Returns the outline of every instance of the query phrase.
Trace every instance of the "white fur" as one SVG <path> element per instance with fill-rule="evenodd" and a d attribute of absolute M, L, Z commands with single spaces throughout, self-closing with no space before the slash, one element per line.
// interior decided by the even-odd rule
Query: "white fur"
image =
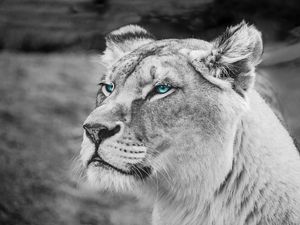
<path fill-rule="evenodd" d="M 292 211 L 291 216 L 295 224 L 300 224 L 300 157 L 290 137 L 274 114 L 266 104 L 256 92 L 252 91 L 250 95 L 250 110 L 242 118 L 243 127 L 237 125 L 237 137 L 242 132 L 242 140 L 237 140 L 232 149 L 234 153 L 239 152 L 239 157 L 236 162 L 236 166 L 233 174 L 237 175 L 241 167 L 245 167 L 246 171 L 245 178 L 238 189 L 234 189 L 230 186 L 224 193 L 216 198 L 210 194 L 212 187 L 208 186 L 204 186 L 200 179 L 197 183 L 190 183 L 188 187 L 184 192 L 180 187 L 173 184 L 172 189 L 163 189 L 162 197 L 157 199 L 154 206 L 153 217 L 153 225 L 196 225 L 200 224 L 207 225 L 234 225 L 257 224 L 262 216 L 267 216 L 271 220 L 267 221 L 263 220 L 261 224 L 270 225 L 281 225 L 279 213 L 290 207 Z M 236 216 L 244 199 L 243 195 L 247 195 L 247 185 L 255 184 L 255 193 L 239 217 Z M 265 204 L 265 208 L 261 215 L 255 216 L 248 223 L 244 223 L 245 219 L 253 209 L 254 204 Z M 259 190 L 264 188 L 268 184 L 267 191 L 259 193 Z M 209 211 L 204 207 L 210 205 Z M 205 201 L 201 201 L 205 195 Z M 199 150 L 203 147 L 199 145 Z M 230 200 L 230 204 L 225 203 Z"/>
<path fill-rule="evenodd" d="M 145 180 L 138 180 L 115 171 L 91 166 L 87 170 L 87 177 L 91 184 L 99 189 L 137 192 L 141 197 L 150 196 L 154 199 L 153 225 L 300 225 L 300 157 L 291 137 L 270 108 L 253 88 L 255 73 L 255 67 L 260 60 L 262 51 L 262 42 L 260 33 L 252 26 L 242 23 L 237 26 L 229 28 L 226 34 L 211 43 L 192 39 L 158 41 L 157 45 L 166 47 L 164 54 L 157 56 L 149 56 L 136 66 L 135 70 L 119 88 L 118 93 L 104 100 L 100 106 L 93 111 L 87 119 L 85 123 L 101 123 L 108 127 L 114 126 L 118 120 L 123 119 L 121 133 L 104 141 L 97 150 L 102 158 L 119 168 L 126 170 L 127 163 L 151 165 L 153 173 Z M 140 40 L 134 38 L 125 43 L 108 43 L 103 59 L 110 69 L 113 63 L 136 48 L 156 47 L 152 39 Z M 149 100 L 144 99 L 156 82 L 166 78 L 171 80 L 180 87 L 164 95 L 154 96 Z M 87 162 L 95 150 L 90 140 L 84 135 L 81 154 L 83 164 Z M 133 100 L 144 100 L 143 110 L 133 118 L 131 114 Z M 137 147 L 119 144 L 118 140 L 124 141 L 126 136 L 131 137 L 134 143 L 143 143 Z M 142 29 L 137 27 L 125 27 L 114 32 L 120 34 Z M 134 159 L 123 159 L 134 154 L 121 152 L 123 148 L 141 151 L 135 155 Z M 135 133 L 148 134 L 146 144 L 135 139 Z M 168 148 L 158 152 L 157 147 L 161 143 L 168 143 Z M 127 58 L 130 66 L 137 56 Z M 154 65 L 156 74 L 149 73 Z M 126 56 L 122 64 L 116 66 L 127 65 Z M 116 116 L 128 113 L 124 117 Z M 173 116 L 172 112 L 181 116 Z M 145 84 L 144 89 L 140 85 Z"/>

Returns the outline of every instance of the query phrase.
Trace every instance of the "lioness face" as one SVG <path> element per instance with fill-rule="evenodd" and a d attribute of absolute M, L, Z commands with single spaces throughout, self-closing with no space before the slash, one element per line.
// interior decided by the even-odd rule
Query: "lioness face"
<path fill-rule="evenodd" d="M 228 102 L 232 99 L 238 103 L 240 97 L 231 90 L 223 90 L 197 74 L 184 57 L 178 54 L 149 56 L 141 61 L 130 74 L 123 70 L 125 66 L 135 62 L 137 56 L 133 54 L 122 62 L 117 62 L 116 67 L 107 74 L 100 86 L 97 98 L 97 107 L 85 121 L 85 131 L 81 154 L 83 163 L 86 165 L 88 178 L 98 185 L 106 187 L 122 187 L 131 186 L 142 180 L 161 176 L 166 179 L 167 174 L 175 178 L 178 174 L 178 179 L 187 179 L 183 175 L 192 179 L 196 169 L 198 177 L 201 172 L 204 177 L 211 173 L 219 173 L 216 171 L 207 171 L 216 169 L 214 164 L 219 165 L 221 161 L 227 171 L 230 162 L 232 153 L 225 150 L 232 140 L 229 135 L 234 127 L 234 123 L 239 114 L 238 107 L 232 104 L 224 105 L 224 101 Z M 225 168 L 219 168 L 222 172 Z"/>
<path fill-rule="evenodd" d="M 192 181 L 199 180 L 205 185 L 219 184 L 230 169 L 232 161 L 232 148 L 236 124 L 240 116 L 246 109 L 246 99 L 234 90 L 230 82 L 208 76 L 211 71 L 204 69 L 201 73 L 190 61 L 191 50 L 187 50 L 187 41 L 169 40 L 148 43 L 124 55 L 110 66 L 100 85 L 95 108 L 84 122 L 84 131 L 81 154 L 81 162 L 85 169 L 89 182 L 100 189 L 133 189 L 142 185 L 157 185 L 158 179 L 160 185 L 168 186 L 177 183 L 188 186 Z M 202 54 L 212 51 L 213 45 L 199 40 L 197 50 Z M 205 62 L 198 61 L 197 67 L 206 68 Z"/>

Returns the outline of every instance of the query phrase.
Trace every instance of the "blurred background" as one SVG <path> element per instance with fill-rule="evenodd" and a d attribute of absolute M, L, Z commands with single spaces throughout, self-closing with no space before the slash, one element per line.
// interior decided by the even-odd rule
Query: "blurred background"
<path fill-rule="evenodd" d="M 180 38 L 191 37 L 212 40 L 228 26 L 238 23 L 242 20 L 256 25 L 263 33 L 265 52 L 263 61 L 257 70 L 261 73 L 269 75 L 274 89 L 278 94 L 289 129 L 296 139 L 300 140 L 300 0 L 264 0 L 257 1 L 247 0 L 158 0 L 152 1 L 142 0 L 0 0 L 0 183 L 0 224 L 7 225 L 63 225 L 134 225 L 149 224 L 151 208 L 147 203 L 137 201 L 134 197 L 107 193 L 96 193 L 87 189 L 77 189 L 75 180 L 70 174 L 70 166 L 74 157 L 79 153 L 80 147 L 83 121 L 93 108 L 97 89 L 98 76 L 103 69 L 101 65 L 95 66 L 96 57 L 105 47 L 104 34 L 126 24 L 139 24 L 151 31 L 158 38 Z"/>

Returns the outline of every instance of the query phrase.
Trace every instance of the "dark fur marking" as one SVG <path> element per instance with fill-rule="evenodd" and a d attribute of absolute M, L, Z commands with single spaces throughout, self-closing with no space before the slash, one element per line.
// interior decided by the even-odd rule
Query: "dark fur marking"
<path fill-rule="evenodd" d="M 249 184 L 247 185 L 242 194 L 242 196 L 244 196 L 246 191 L 246 189 L 249 193 L 248 195 L 243 198 L 241 202 L 240 207 L 238 214 L 241 214 L 243 210 L 244 210 L 252 196 L 256 186 L 256 183 L 253 184 L 253 185 L 249 187 Z"/>
<path fill-rule="evenodd" d="M 245 220 L 245 223 L 243 224 L 248 225 L 251 219 L 254 219 L 252 218 L 259 214 L 259 210 L 258 209 L 257 204 L 255 204 L 252 211 L 248 214 Z"/>
<path fill-rule="evenodd" d="M 152 79 L 154 80 L 155 78 L 155 76 L 157 69 L 155 66 L 152 66 L 150 69 L 150 74 Z"/>
<path fill-rule="evenodd" d="M 244 165 L 241 170 L 237 176 L 235 180 L 235 188 L 237 189 L 240 185 L 240 184 L 242 181 L 245 175 L 246 171 Z"/>
<path fill-rule="evenodd" d="M 239 187 L 241 182 L 243 179 L 246 171 L 245 170 L 244 165 L 241 171 L 239 171 L 239 172 L 235 178 L 234 177 L 234 181 L 232 189 L 233 190 L 232 195 L 234 195 L 234 194 Z M 228 198 L 226 202 L 227 207 L 231 202 L 232 199 L 234 199 L 234 196 L 232 196 Z"/>
<path fill-rule="evenodd" d="M 131 32 L 130 31 L 125 33 L 119 34 L 110 33 L 105 37 L 106 41 L 109 41 L 115 43 L 122 43 L 128 40 L 137 39 L 153 39 L 154 41 L 155 37 L 151 34 L 146 31 L 140 30 L 139 31 L 135 31 Z"/>
<path fill-rule="evenodd" d="M 225 190 L 225 187 L 227 187 L 229 183 L 232 178 L 232 176 L 234 168 L 234 164 L 233 162 L 231 170 L 229 171 L 224 180 L 221 184 L 219 188 L 215 191 L 214 196 L 216 197 L 220 194 Z"/>

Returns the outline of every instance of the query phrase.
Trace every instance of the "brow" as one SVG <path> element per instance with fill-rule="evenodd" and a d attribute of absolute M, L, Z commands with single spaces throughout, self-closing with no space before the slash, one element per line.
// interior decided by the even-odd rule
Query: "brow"
<path fill-rule="evenodd" d="M 113 76 L 118 77 L 125 76 L 125 81 L 127 80 L 129 76 L 133 73 L 139 64 L 146 58 L 157 54 L 161 52 L 161 50 L 165 47 L 163 44 L 162 46 L 154 47 L 146 50 L 142 50 L 135 52 L 133 52 L 124 57 L 119 60 L 118 65 L 123 64 L 121 67 L 117 66 L 113 67 L 112 71 L 110 74 L 110 79 L 113 79 Z"/>
<path fill-rule="evenodd" d="M 157 77 L 156 81 L 159 83 L 164 84 L 168 84 L 174 87 L 180 87 L 182 86 L 182 82 L 181 81 L 170 78 L 171 77 L 167 75 L 171 72 L 169 71 L 166 72 L 166 73 L 161 76 Z"/>

